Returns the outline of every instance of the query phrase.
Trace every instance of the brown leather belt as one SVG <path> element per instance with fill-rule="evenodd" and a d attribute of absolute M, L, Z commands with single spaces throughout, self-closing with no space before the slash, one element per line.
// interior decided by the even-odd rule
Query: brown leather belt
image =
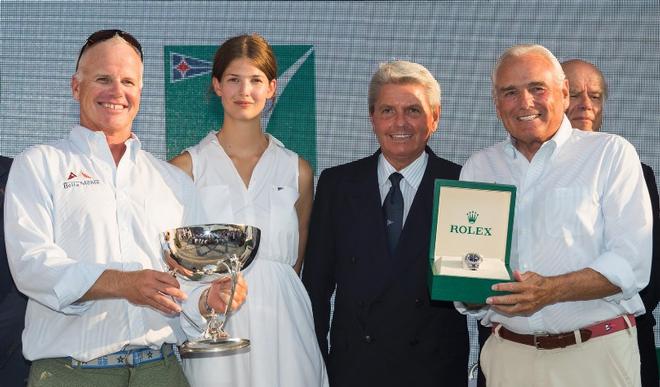
<path fill-rule="evenodd" d="M 623 315 L 614 319 L 598 323 L 591 326 L 570 332 L 557 334 L 541 334 L 529 335 L 516 333 L 507 329 L 503 325 L 497 330 L 498 324 L 493 326 L 492 333 L 499 336 L 504 339 L 518 343 L 533 346 L 538 349 L 542 349 L 547 350 L 552 349 L 563 348 L 577 343 L 575 333 L 578 331 L 582 342 L 588 341 L 589 339 L 617 332 L 629 328 Z M 627 315 L 631 327 L 636 325 L 636 321 L 634 315 Z"/>

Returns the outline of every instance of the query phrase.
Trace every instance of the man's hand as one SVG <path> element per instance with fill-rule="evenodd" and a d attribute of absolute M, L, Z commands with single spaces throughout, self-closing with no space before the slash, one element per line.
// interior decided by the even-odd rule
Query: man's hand
<path fill-rule="evenodd" d="M 220 313 L 224 312 L 231 294 L 231 279 L 228 275 L 212 282 L 208 292 L 208 305 L 216 311 Z M 247 295 L 247 284 L 240 272 L 237 277 L 237 282 L 234 297 L 231 306 L 231 310 L 237 310 L 244 302 Z"/>
<path fill-rule="evenodd" d="M 179 284 L 175 277 L 167 273 L 148 269 L 144 270 L 123 273 L 125 282 L 123 287 L 124 291 L 124 298 L 130 302 L 137 305 L 147 305 L 168 314 L 175 314 L 180 312 L 181 308 L 172 298 L 183 300 L 187 297 L 184 292 L 180 290 Z"/>
<path fill-rule="evenodd" d="M 513 294 L 489 297 L 486 302 L 499 312 L 509 315 L 521 315 L 528 316 L 548 305 L 560 302 L 589 300 L 607 297 L 621 292 L 621 290 L 600 273 L 590 268 L 586 268 L 577 271 L 555 276 L 545 277 L 533 272 L 520 273 L 518 270 L 513 272 L 515 282 L 501 283 L 493 285 L 492 289 L 496 291 L 505 291 Z"/>
<path fill-rule="evenodd" d="M 489 297 L 486 301 L 489 304 L 497 311 L 507 315 L 519 315 L 528 316 L 548 305 L 556 302 L 555 294 L 557 290 L 552 277 L 545 277 L 533 272 L 520 273 L 519 271 L 514 271 L 513 274 L 516 282 L 500 283 L 493 285 L 492 289 L 496 291 L 503 291 L 513 293 L 508 295 L 496 296 Z"/>
<path fill-rule="evenodd" d="M 88 291 L 78 301 L 85 301 L 102 299 L 123 298 L 136 305 L 148 306 L 167 314 L 175 314 L 181 311 L 180 307 L 171 297 L 181 300 L 186 298 L 185 293 L 180 290 L 178 281 L 167 273 L 149 269 L 125 272 L 114 270 L 105 270 Z"/>

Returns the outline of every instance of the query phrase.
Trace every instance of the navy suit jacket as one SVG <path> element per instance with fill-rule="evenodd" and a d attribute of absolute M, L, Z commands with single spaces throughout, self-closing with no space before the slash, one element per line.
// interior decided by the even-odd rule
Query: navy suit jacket
<path fill-rule="evenodd" d="M 641 364 L 641 379 L 643 387 L 658 386 L 658 364 L 656 358 L 656 351 L 653 327 L 656 322 L 652 312 L 657 307 L 660 296 L 660 222 L 659 218 L 660 210 L 658 191 L 654 174 L 652 169 L 647 165 L 642 163 L 642 167 L 647 187 L 650 195 L 653 213 L 653 240 L 652 263 L 649 283 L 646 288 L 641 291 L 640 295 L 646 309 L 646 313 L 637 318 L 637 333 Z"/>
<path fill-rule="evenodd" d="M 0 235 L 0 302 L 4 299 L 7 294 L 15 289 L 15 287 L 9 270 L 4 240 L 4 223 L 1 221 L 4 219 L 3 215 L 4 209 L 4 192 L 12 160 L 12 159 L 6 157 L 0 156 Z"/>
<path fill-rule="evenodd" d="M 660 284 L 658 284 L 660 272 L 660 262 L 658 262 L 660 253 L 660 209 L 659 196 L 655 178 L 652 168 L 647 165 L 642 163 L 642 167 L 647 187 L 650 195 L 653 213 L 653 246 L 651 276 L 648 286 L 639 293 L 641 297 L 647 312 L 652 318 L 652 312 L 657 307 L 660 296 Z"/>
<path fill-rule="evenodd" d="M 19 292 L 14 283 L 10 273 L 5 249 L 3 216 L 4 208 L 4 191 L 11 165 L 12 159 L 0 156 L 0 349 L 0 384 L 10 386 L 24 385 L 24 380 L 27 376 L 27 364 L 22 356 L 21 335 L 23 330 L 27 298 Z"/>
<path fill-rule="evenodd" d="M 367 158 L 325 170 L 320 176 L 312 213 L 303 276 L 303 280 L 311 299 L 317 338 L 326 361 L 331 387 L 355 386 L 466 386 L 469 348 L 466 319 L 456 311 L 451 303 L 430 301 L 427 283 L 434 183 L 435 178 L 458 179 L 461 166 L 437 157 L 427 146 L 428 164 L 404 225 L 396 253 L 391 256 L 388 249 L 377 176 L 378 152 Z M 330 302 L 336 286 L 332 325 L 330 329 Z M 330 331 L 330 352 L 327 338 Z"/>

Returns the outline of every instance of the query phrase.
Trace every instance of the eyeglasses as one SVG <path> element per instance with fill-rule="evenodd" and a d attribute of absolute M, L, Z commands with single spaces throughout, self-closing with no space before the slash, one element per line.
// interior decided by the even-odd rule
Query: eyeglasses
<path fill-rule="evenodd" d="M 96 44 L 105 41 L 114 37 L 118 36 L 123 39 L 138 51 L 141 60 L 143 61 L 143 54 L 141 46 L 137 39 L 130 34 L 124 31 L 116 29 L 110 29 L 106 30 L 100 30 L 95 32 L 88 37 L 85 43 L 82 47 L 80 51 L 78 59 L 76 65 L 76 72 L 78 69 L 79 63 L 82 56 L 85 51 Z"/>

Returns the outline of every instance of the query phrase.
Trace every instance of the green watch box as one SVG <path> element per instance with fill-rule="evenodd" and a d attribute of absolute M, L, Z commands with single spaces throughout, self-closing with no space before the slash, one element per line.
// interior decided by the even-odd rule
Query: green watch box
<path fill-rule="evenodd" d="M 487 297 L 500 292 L 491 291 L 491 286 L 496 283 L 513 281 L 509 264 L 515 205 L 516 187 L 511 185 L 437 179 L 435 183 L 433 214 L 429 253 L 430 267 L 428 279 L 431 298 L 435 300 L 459 301 L 472 304 L 484 304 Z"/>

